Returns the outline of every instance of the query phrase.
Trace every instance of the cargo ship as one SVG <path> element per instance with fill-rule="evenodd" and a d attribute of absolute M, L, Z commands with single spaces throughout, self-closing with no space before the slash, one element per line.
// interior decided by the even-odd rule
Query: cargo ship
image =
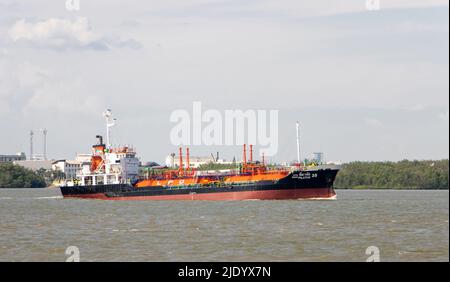
<path fill-rule="evenodd" d="M 298 199 L 334 199 L 336 194 L 333 188 L 333 183 L 340 167 L 333 165 L 301 166 L 299 162 L 292 166 L 270 166 L 265 164 L 264 155 L 261 161 L 253 160 L 253 146 L 249 144 L 249 157 L 247 161 L 247 146 L 243 143 L 243 157 L 237 168 L 217 171 L 198 171 L 190 165 L 190 155 L 188 147 L 184 156 L 181 148 L 179 148 L 179 161 L 178 168 L 174 169 L 165 168 L 149 175 L 139 175 L 139 160 L 134 149 L 128 146 L 112 147 L 109 141 L 109 130 L 115 123 L 111 111 L 107 110 L 104 114 L 106 121 L 106 143 L 103 142 L 103 136 L 97 135 L 98 143 L 92 146 L 92 154 L 89 166 L 81 170 L 75 180 L 67 182 L 60 187 L 62 195 L 66 198 L 78 198 L 112 200 L 275 200 Z M 297 141 L 298 139 L 298 125 L 297 127 Z"/>

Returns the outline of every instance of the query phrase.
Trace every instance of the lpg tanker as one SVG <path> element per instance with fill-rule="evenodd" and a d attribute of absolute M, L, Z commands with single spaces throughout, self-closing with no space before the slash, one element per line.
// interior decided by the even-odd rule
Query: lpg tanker
<path fill-rule="evenodd" d="M 320 166 L 309 167 L 297 165 L 290 167 L 272 167 L 265 164 L 264 158 L 260 161 L 253 160 L 253 145 L 249 146 L 250 155 L 247 161 L 247 146 L 243 144 L 243 158 L 238 168 L 218 171 L 198 171 L 190 165 L 189 148 L 186 149 L 186 163 L 183 162 L 182 148 L 179 149 L 179 163 L 177 169 L 162 169 L 158 172 L 143 176 L 139 174 L 139 161 L 133 148 L 127 146 L 115 148 L 109 144 L 109 129 L 113 126 L 115 121 L 112 117 L 111 111 L 107 110 L 104 114 L 107 125 L 106 145 L 101 135 L 97 135 L 98 143 L 92 146 L 92 154 L 90 164 L 81 170 L 74 181 L 68 181 L 60 187 L 62 194 L 65 198 L 81 198 L 111 200 L 237 200 L 332 199 L 336 197 L 333 187 L 333 183 L 339 168 L 338 166 Z"/>

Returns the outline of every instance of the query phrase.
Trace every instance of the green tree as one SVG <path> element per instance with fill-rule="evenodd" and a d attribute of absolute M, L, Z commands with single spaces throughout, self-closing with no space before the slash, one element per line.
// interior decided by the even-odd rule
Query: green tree
<path fill-rule="evenodd" d="M 0 188 L 35 188 L 46 187 L 47 185 L 44 177 L 33 171 L 20 166 L 9 163 L 2 163 L 0 166 Z"/>
<path fill-rule="evenodd" d="M 413 161 L 403 160 L 399 162 L 353 162 L 343 165 L 337 176 L 335 183 L 335 188 L 341 188 L 354 189 L 361 188 L 384 189 L 448 189 L 449 160 L 425 161 Z"/>

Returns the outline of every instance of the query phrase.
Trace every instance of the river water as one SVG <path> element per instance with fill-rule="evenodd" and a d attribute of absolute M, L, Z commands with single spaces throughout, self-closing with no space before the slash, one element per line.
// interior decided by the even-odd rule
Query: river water
<path fill-rule="evenodd" d="M 78 247 L 80 261 L 367 261 L 366 248 L 375 246 L 381 261 L 449 261 L 449 191 L 424 191 L 366 190 L 362 191 L 338 190 L 338 199 L 325 201 L 242 201 L 220 202 L 194 201 L 114 201 L 63 199 L 58 189 L 0 189 L 0 261 L 65 261 L 69 256 L 65 252 L 69 246 Z"/>

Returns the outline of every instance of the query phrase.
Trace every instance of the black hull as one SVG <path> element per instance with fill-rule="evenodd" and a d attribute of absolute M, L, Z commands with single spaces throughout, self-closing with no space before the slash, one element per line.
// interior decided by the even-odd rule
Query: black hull
<path fill-rule="evenodd" d="M 134 200 L 156 199 L 165 200 L 178 199 L 183 200 L 187 199 L 224 200 L 255 199 L 273 199 L 306 198 L 330 198 L 334 196 L 333 183 L 338 170 L 334 169 L 325 169 L 321 170 L 294 172 L 283 178 L 277 181 L 261 181 L 254 183 L 231 184 L 227 185 L 226 184 L 211 186 L 195 186 L 169 187 L 153 186 L 136 188 L 127 184 L 103 185 L 74 186 L 70 187 L 61 187 L 62 194 L 66 197 L 94 198 L 116 200 Z"/>

